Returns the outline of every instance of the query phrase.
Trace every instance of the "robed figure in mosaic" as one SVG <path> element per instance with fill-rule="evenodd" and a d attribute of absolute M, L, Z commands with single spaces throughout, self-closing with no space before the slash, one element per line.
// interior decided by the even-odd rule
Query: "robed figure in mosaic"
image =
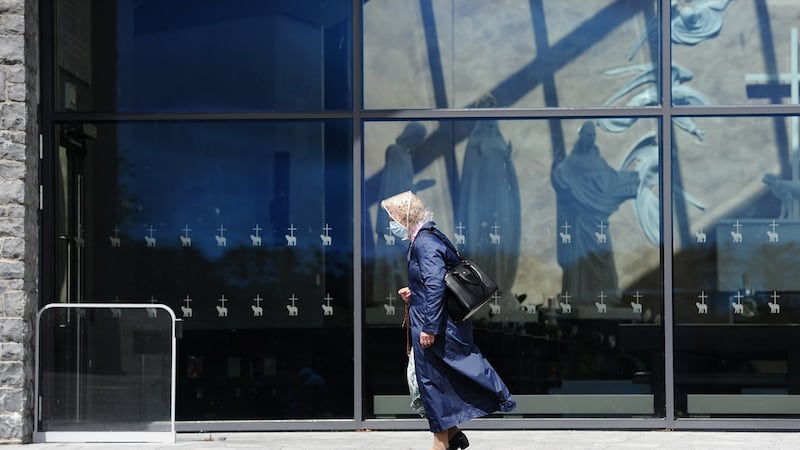
<path fill-rule="evenodd" d="M 375 230 L 377 237 L 375 252 L 374 283 L 374 292 L 370 303 L 377 304 L 385 304 L 387 296 L 396 295 L 397 290 L 407 284 L 407 275 L 403 269 L 409 242 L 402 242 L 390 233 L 389 226 L 390 219 L 384 208 L 378 208 Z M 408 191 L 417 192 L 414 180 L 413 151 L 425 138 L 427 130 L 423 124 L 418 122 L 410 122 L 394 142 L 385 149 L 385 163 L 380 184 L 379 198 L 383 199 L 402 192 Z M 398 300 L 398 305 L 403 304 Z"/>
<path fill-rule="evenodd" d="M 462 243 L 466 255 L 477 262 L 497 283 L 504 296 L 504 301 L 509 299 L 518 268 L 521 228 L 520 195 L 516 171 L 512 158 L 512 144 L 503 137 L 496 120 L 481 120 L 476 123 L 468 138 L 462 169 L 458 207 L 455 224 L 457 240 L 456 245 Z M 476 107 L 493 107 L 497 101 L 488 93 L 477 102 Z M 459 240 L 458 235 L 463 236 L 463 242 Z"/>
<path fill-rule="evenodd" d="M 593 122 L 587 121 L 581 126 L 578 138 L 570 154 L 561 160 L 555 158 L 550 180 L 556 192 L 558 240 L 557 258 L 563 272 L 561 295 L 568 294 L 575 303 L 592 304 L 601 295 L 606 296 L 604 302 L 619 300 L 618 279 L 614 258 L 611 236 L 609 232 L 609 218 L 624 201 L 636 197 L 639 181 L 638 172 L 614 170 L 604 159 L 595 143 L 596 131 Z"/>

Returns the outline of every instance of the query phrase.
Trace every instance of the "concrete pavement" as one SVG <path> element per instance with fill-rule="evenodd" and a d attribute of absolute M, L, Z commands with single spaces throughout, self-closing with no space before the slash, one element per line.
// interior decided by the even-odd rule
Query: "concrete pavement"
<path fill-rule="evenodd" d="M 612 449 L 641 450 L 652 449 L 705 450 L 762 449 L 777 450 L 800 449 L 800 434 L 795 432 L 683 431 L 622 431 L 520 430 L 464 430 L 470 441 L 470 450 L 521 450 L 536 449 L 559 450 Z M 17 444 L 0 446 L 0 450 L 19 449 L 97 450 L 102 449 L 127 450 L 220 449 L 325 450 L 363 449 L 378 450 L 429 450 L 432 439 L 430 433 L 422 431 L 363 431 L 299 432 L 287 431 L 281 432 L 236 433 L 179 433 L 175 444 L 154 444 L 132 443 L 120 444 L 98 443 L 83 443 Z"/>

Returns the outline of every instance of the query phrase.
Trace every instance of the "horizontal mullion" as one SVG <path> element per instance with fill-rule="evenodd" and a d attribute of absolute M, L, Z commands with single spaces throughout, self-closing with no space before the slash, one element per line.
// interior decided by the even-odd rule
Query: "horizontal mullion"
<path fill-rule="evenodd" d="M 732 106 L 614 107 L 564 108 L 499 108 L 403 109 L 366 110 L 359 112 L 360 118 L 366 120 L 487 119 L 531 119 L 576 118 L 635 117 L 659 118 L 665 116 L 687 116 L 698 117 L 721 116 L 782 116 L 800 115 L 800 105 L 737 105 Z M 351 119 L 355 116 L 352 111 L 332 111 L 330 112 L 253 112 L 171 113 L 135 113 L 55 112 L 50 118 L 55 122 L 106 122 L 129 121 L 254 121 L 259 120 L 282 121 L 315 121 L 337 119 Z"/>
<path fill-rule="evenodd" d="M 353 115 L 351 111 L 333 111 L 329 112 L 236 112 L 232 113 L 224 112 L 198 113 L 111 113 L 77 112 L 54 112 L 51 117 L 54 122 L 106 122 L 129 121 L 247 121 L 264 120 L 287 121 L 314 121 L 336 119 L 352 119 Z"/>
<path fill-rule="evenodd" d="M 495 108 L 414 109 L 392 110 L 364 110 L 361 114 L 361 119 L 374 120 L 399 120 L 414 119 L 418 120 L 431 119 L 526 119 L 559 118 L 625 117 L 629 116 L 646 117 L 659 117 L 665 114 L 662 107 L 644 107 L 640 108 L 628 107 L 591 107 L 587 108 Z"/>
<path fill-rule="evenodd" d="M 690 116 L 694 117 L 707 116 L 761 116 L 800 115 L 800 105 L 733 105 L 731 106 L 675 106 L 670 109 L 670 115 L 675 116 Z"/>

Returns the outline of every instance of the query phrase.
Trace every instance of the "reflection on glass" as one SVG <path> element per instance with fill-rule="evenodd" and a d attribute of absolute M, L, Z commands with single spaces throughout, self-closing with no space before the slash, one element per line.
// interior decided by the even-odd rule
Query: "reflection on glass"
<path fill-rule="evenodd" d="M 144 122 L 64 125 L 58 128 L 57 231 L 56 249 L 58 298 L 71 302 L 90 301 L 167 304 L 183 319 L 184 334 L 178 354 L 178 419 L 293 418 L 352 417 L 353 299 L 352 126 L 348 119 L 319 122 Z"/>
<path fill-rule="evenodd" d="M 550 416 L 658 416 L 664 413 L 662 305 L 659 218 L 659 181 L 658 145 L 654 140 L 658 122 L 653 119 L 632 120 L 626 132 L 609 133 L 590 120 L 495 120 L 419 122 L 365 122 L 364 131 L 365 212 L 363 262 L 365 302 L 364 368 L 367 416 L 374 417 L 414 416 L 403 377 L 406 361 L 404 340 L 398 332 L 404 306 L 396 290 L 405 283 L 407 242 L 388 239 L 388 219 L 381 217 L 378 203 L 383 195 L 376 187 L 401 172 L 392 169 L 385 149 L 397 146 L 399 139 L 415 128 L 424 139 L 402 150 L 413 169 L 396 189 L 412 189 L 436 212 L 435 221 L 465 255 L 478 261 L 500 285 L 501 292 L 474 318 L 475 340 L 516 397 L 519 407 L 515 414 Z"/>
<path fill-rule="evenodd" d="M 276 0 L 252 2 L 202 2 L 179 0 L 156 2 L 134 0 L 94 1 L 55 1 L 55 74 L 56 110 L 68 111 L 169 112 L 254 111 L 311 111 L 349 109 L 351 104 L 350 68 L 352 64 L 352 2 L 315 0 L 301 3 Z"/>
<path fill-rule="evenodd" d="M 419 122 L 412 122 L 407 124 L 401 133 L 392 144 L 388 145 L 385 151 L 385 156 L 378 198 L 384 199 L 398 193 L 424 189 L 431 180 L 424 180 L 414 183 L 413 153 L 416 148 L 425 138 L 427 131 L 426 126 Z M 369 304 L 381 304 L 386 301 L 385 307 L 387 313 L 395 314 L 398 306 L 394 302 L 398 300 L 395 295 L 398 289 L 407 284 L 403 263 L 406 259 L 406 251 L 396 237 L 390 230 L 389 225 L 391 221 L 386 211 L 382 208 L 377 208 L 376 233 L 383 238 L 383 242 L 375 246 L 376 264 L 373 275 L 377 279 L 385 280 L 386 286 L 368 295 Z M 386 299 L 381 297 L 386 293 Z"/>
<path fill-rule="evenodd" d="M 796 307 L 800 297 L 800 285 L 795 274 L 800 266 L 798 248 L 800 232 L 798 145 L 796 141 L 797 117 L 691 118 L 706 131 L 704 142 L 675 139 L 673 182 L 685 186 L 706 206 L 702 209 L 693 207 L 688 198 L 676 199 L 674 239 L 674 292 L 676 368 L 676 412 L 680 417 L 797 415 L 795 395 L 800 393 L 797 377 L 797 354 L 792 345 L 798 340 Z"/>
<path fill-rule="evenodd" d="M 560 160 L 555 161 L 551 177 L 556 192 L 557 206 L 557 219 L 560 241 L 558 260 L 563 272 L 561 291 L 565 299 L 561 309 L 571 308 L 568 295 L 572 295 L 572 304 L 595 304 L 599 312 L 607 312 L 606 302 L 619 302 L 618 283 L 612 243 L 608 236 L 609 217 L 624 201 L 635 197 L 639 181 L 638 173 L 634 171 L 617 171 L 608 165 L 595 144 L 595 125 L 588 120 L 581 127 L 578 138 L 570 154 Z M 594 302 L 596 294 L 600 302 Z"/>
<path fill-rule="evenodd" d="M 481 120 L 476 122 L 467 139 L 460 172 L 458 202 L 455 220 L 455 242 L 463 245 L 466 252 L 486 271 L 493 274 L 498 285 L 510 291 L 516 277 L 519 262 L 521 229 L 520 206 L 520 193 L 511 142 L 503 135 L 497 121 Z M 496 107 L 496 101 L 493 95 L 487 94 L 478 101 L 477 107 Z"/>
<path fill-rule="evenodd" d="M 792 71 L 798 70 L 791 65 L 798 55 L 796 27 L 797 3 L 778 0 L 767 0 L 755 2 L 739 2 L 731 0 L 672 0 L 671 27 L 672 56 L 674 63 L 687 68 L 692 74 L 691 86 L 705 96 L 709 104 L 721 105 L 738 104 L 764 104 L 797 103 L 797 99 L 789 100 L 789 87 Z M 672 104 L 677 105 L 694 105 L 698 103 L 687 102 L 682 93 L 673 91 Z M 684 84 L 689 79 L 683 79 L 680 84 Z"/>
<path fill-rule="evenodd" d="M 616 104 L 611 100 L 612 94 L 626 83 L 622 77 L 631 73 L 640 73 L 645 82 L 656 87 L 647 93 L 651 98 L 636 99 L 641 106 L 660 102 L 656 75 L 661 72 L 656 66 L 659 1 L 653 0 L 626 2 L 607 0 L 501 0 L 490 2 L 449 0 L 406 4 L 387 0 L 373 0 L 364 4 L 364 107 L 369 108 L 450 108 L 479 107 L 478 102 L 485 92 L 494 92 L 498 107 L 593 106 Z"/>

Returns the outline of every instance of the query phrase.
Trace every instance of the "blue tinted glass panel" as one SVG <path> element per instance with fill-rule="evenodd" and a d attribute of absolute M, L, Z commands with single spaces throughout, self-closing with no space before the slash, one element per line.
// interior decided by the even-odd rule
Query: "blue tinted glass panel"
<path fill-rule="evenodd" d="M 57 298 L 65 302 L 164 303 L 184 320 L 178 358 L 178 420 L 254 418 L 274 419 L 335 417 L 352 418 L 353 298 L 352 123 L 346 119 L 320 122 L 150 122 L 60 125 L 55 193 L 57 211 L 56 274 Z"/>
<path fill-rule="evenodd" d="M 130 0 L 87 2 L 60 0 L 56 2 L 55 32 L 56 36 L 55 67 L 56 109 L 65 111 L 178 112 L 239 111 L 312 111 L 348 109 L 351 103 L 351 0 L 292 2 L 272 0 L 255 2 L 175 1 L 170 2 Z"/>

